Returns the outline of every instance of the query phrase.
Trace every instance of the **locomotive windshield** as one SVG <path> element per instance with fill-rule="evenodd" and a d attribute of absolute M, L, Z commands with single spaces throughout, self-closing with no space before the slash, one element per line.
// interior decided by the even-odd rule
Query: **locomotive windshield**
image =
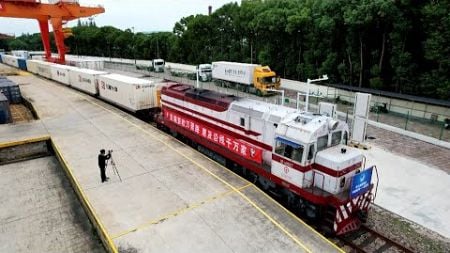
<path fill-rule="evenodd" d="M 275 153 L 276 153 L 284 157 L 291 159 L 300 163 L 302 162 L 302 159 L 304 150 L 304 146 L 278 137 L 276 138 Z"/>

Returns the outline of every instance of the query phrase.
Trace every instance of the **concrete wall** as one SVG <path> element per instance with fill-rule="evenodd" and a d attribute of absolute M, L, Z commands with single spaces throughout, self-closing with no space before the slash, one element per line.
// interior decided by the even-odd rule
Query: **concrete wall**
<path fill-rule="evenodd" d="M 37 141 L 39 142 L 24 143 L 20 143 L 17 145 L 4 147 L 0 147 L 0 164 L 4 164 L 8 163 L 22 160 L 32 158 L 40 157 L 50 155 L 49 146 L 47 141 Z"/>

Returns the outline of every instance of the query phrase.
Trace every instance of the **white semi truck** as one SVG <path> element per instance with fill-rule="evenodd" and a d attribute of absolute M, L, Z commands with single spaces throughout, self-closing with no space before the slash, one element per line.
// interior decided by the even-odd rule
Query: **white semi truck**
<path fill-rule="evenodd" d="M 152 65 L 154 72 L 164 72 L 165 62 L 163 59 L 153 59 L 152 61 Z"/>
<path fill-rule="evenodd" d="M 199 80 L 203 82 L 208 82 L 212 80 L 212 65 L 210 64 L 200 64 L 199 66 L 198 64 Z"/>
<path fill-rule="evenodd" d="M 229 87 L 256 94 L 260 96 L 269 94 L 271 89 L 278 89 L 280 86 L 280 79 L 278 75 L 267 66 L 263 66 L 256 64 L 254 64 L 231 62 L 220 61 L 212 63 L 212 79 L 219 85 Z"/>

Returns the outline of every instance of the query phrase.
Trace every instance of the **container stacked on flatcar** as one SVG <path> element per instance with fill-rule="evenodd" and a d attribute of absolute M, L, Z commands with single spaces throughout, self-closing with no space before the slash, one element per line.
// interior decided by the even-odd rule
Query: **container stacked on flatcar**
<path fill-rule="evenodd" d="M 158 80 L 154 81 L 136 78 L 117 74 L 108 74 L 99 76 L 99 96 L 104 99 L 132 112 L 147 110 L 156 107 L 156 91 L 158 84 L 162 82 L 162 80 Z"/>
<path fill-rule="evenodd" d="M 76 68 L 74 68 L 69 71 L 70 85 L 75 88 L 77 89 L 85 92 L 92 95 L 97 95 L 99 94 L 99 90 L 98 85 L 99 76 L 103 75 L 108 74 L 107 72 L 88 69 Z"/>
<path fill-rule="evenodd" d="M 66 85 L 70 85 L 70 75 L 69 73 L 73 70 L 78 69 L 75 67 L 65 65 L 57 64 L 52 64 L 50 68 L 51 75 L 53 80 L 61 83 Z"/>

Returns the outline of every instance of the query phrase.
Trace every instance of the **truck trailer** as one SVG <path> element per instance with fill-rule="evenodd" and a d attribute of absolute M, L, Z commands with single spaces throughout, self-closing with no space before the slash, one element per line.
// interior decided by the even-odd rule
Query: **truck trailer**
<path fill-rule="evenodd" d="M 212 63 L 212 78 L 217 85 L 233 88 L 247 92 L 256 94 L 260 96 L 270 94 L 270 90 L 280 88 L 280 79 L 278 75 L 267 66 L 262 66 L 258 64 L 254 64 L 231 62 L 220 61 Z"/>

